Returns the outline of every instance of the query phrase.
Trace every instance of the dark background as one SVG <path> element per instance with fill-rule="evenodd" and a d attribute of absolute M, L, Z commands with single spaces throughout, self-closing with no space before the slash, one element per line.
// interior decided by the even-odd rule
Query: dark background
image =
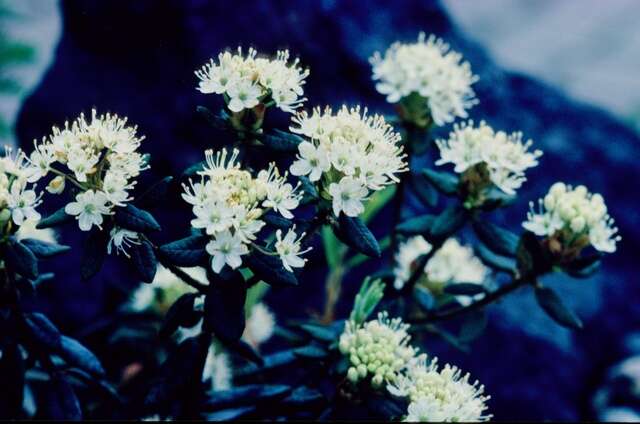
<path fill-rule="evenodd" d="M 52 65 L 35 93 L 24 103 L 17 126 L 18 138 L 23 147 L 49 133 L 52 124 L 60 125 L 93 107 L 127 116 L 147 138 L 142 149 L 153 154 L 152 167 L 139 184 L 144 187 L 147 183 L 180 171 L 202 157 L 202 151 L 226 136 L 211 129 L 194 111 L 197 105 L 220 106 L 220 99 L 198 93 L 193 72 L 222 49 L 253 46 L 265 54 L 286 47 L 312 70 L 306 85 L 307 106 L 361 103 L 376 111 L 390 113 L 392 109 L 374 89 L 367 59 L 375 50 L 384 50 L 393 40 L 413 41 L 419 31 L 437 34 L 463 54 L 481 80 L 475 85 L 480 103 L 470 113 L 475 120 L 486 119 L 492 126 L 510 131 L 521 130 L 545 153 L 539 166 L 528 173 L 529 180 L 519 192 L 520 201 L 497 219 L 516 230 L 526 214 L 527 202 L 544 194 L 550 184 L 558 180 L 586 186 L 603 194 L 623 237 L 616 254 L 607 256 L 601 274 L 586 280 L 573 280 L 557 275 L 548 280 L 585 319 L 585 329 L 574 334 L 559 328 L 539 311 L 529 292 L 520 293 L 493 308 L 487 333 L 473 345 L 473 354 L 461 353 L 435 339 L 424 347 L 440 356 L 442 362 L 454 362 L 485 384 L 496 419 L 570 420 L 595 418 L 590 399 L 610 365 L 630 354 L 629 337 L 640 327 L 639 288 L 636 263 L 640 237 L 637 192 L 640 170 L 636 162 L 640 154 L 639 136 L 604 111 L 567 99 L 561 91 L 523 75 L 506 72 L 491 62 L 480 45 L 467 38 L 454 26 L 437 1 L 262 1 L 222 2 L 190 0 L 82 1 L 61 1 L 64 24 L 63 34 Z M 42 306 L 66 331 L 75 332 L 115 310 L 137 283 L 122 260 L 110 258 L 100 275 L 88 282 L 81 282 L 73 268 L 79 261 L 81 241 L 77 229 L 68 227 L 60 235 L 61 241 L 77 248 L 48 265 L 60 278 L 44 289 Z M 299 288 L 268 294 L 268 301 L 280 319 L 304 315 L 322 306 L 324 269 L 319 245 Z M 166 241 L 185 235 L 189 223 L 162 209 L 158 212 Z M 359 274 L 346 281 L 343 313 L 347 310 L 361 279 Z M 271 114 L 272 125 L 286 125 L 287 115 L 277 112 Z M 389 224 L 386 213 L 375 223 L 378 233 Z"/>

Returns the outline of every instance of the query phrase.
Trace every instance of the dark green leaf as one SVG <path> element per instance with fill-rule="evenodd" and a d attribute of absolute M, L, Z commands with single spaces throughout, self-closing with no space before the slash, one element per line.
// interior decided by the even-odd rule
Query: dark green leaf
<path fill-rule="evenodd" d="M 25 362 L 18 345 L 14 343 L 4 344 L 2 351 L 2 355 L 0 358 L 0 381 L 5 382 L 0 399 L 0 410 L 3 416 L 16 418 L 22 415 L 22 409 L 25 378 Z"/>
<path fill-rule="evenodd" d="M 467 219 L 467 213 L 462 207 L 452 206 L 446 209 L 434 219 L 430 234 L 435 238 L 446 239 L 463 227 Z"/>
<path fill-rule="evenodd" d="M 193 235 L 186 238 L 175 241 L 161 246 L 159 250 L 162 256 L 171 263 L 179 266 L 188 267 L 198 266 L 207 255 L 205 247 L 209 240 L 208 237 L 201 235 Z"/>
<path fill-rule="evenodd" d="M 427 205 L 433 207 L 437 205 L 438 197 L 438 193 L 435 189 L 430 181 L 425 178 L 423 174 L 413 174 L 411 181 L 411 186 L 413 190 L 419 199 Z"/>
<path fill-rule="evenodd" d="M 251 270 L 256 275 L 265 282 L 275 287 L 288 287 L 298 285 L 298 281 L 294 273 L 287 271 L 283 266 L 280 257 L 268 255 L 256 250 L 254 250 L 251 254 L 246 256 L 245 263 Z"/>
<path fill-rule="evenodd" d="M 498 254 L 511 257 L 515 257 L 519 241 L 519 239 L 517 235 L 496 225 L 484 220 L 481 221 L 475 220 L 472 225 L 480 240 L 482 240 L 487 247 Z"/>
<path fill-rule="evenodd" d="M 265 135 L 260 139 L 264 145 L 273 150 L 284 152 L 298 152 L 298 145 L 304 140 L 299 136 L 276 129 L 271 133 Z"/>
<path fill-rule="evenodd" d="M 515 195 L 509 195 L 505 193 L 501 190 L 496 187 L 492 187 L 485 195 L 485 200 L 481 207 L 481 209 L 488 211 L 494 210 L 499 207 L 507 206 L 511 204 L 515 201 L 516 197 Z"/>
<path fill-rule="evenodd" d="M 552 263 L 551 259 L 539 240 L 532 232 L 525 231 L 522 236 L 519 243 L 516 256 L 518 268 L 522 275 L 541 275 L 551 270 Z"/>
<path fill-rule="evenodd" d="M 274 213 L 267 213 L 260 218 L 269 225 L 276 228 L 286 230 L 290 228 L 294 223 L 291 219 L 287 219 L 278 214 Z"/>
<path fill-rule="evenodd" d="M 146 207 L 157 206 L 166 199 L 174 179 L 174 176 L 168 176 L 154 184 L 144 193 L 137 197 L 136 204 L 142 207 Z"/>
<path fill-rule="evenodd" d="M 97 228 L 90 231 L 88 236 L 84 243 L 83 255 L 81 261 L 81 278 L 84 280 L 88 280 L 100 271 L 107 253 L 108 233 Z"/>
<path fill-rule="evenodd" d="M 132 246 L 131 253 L 132 260 L 139 275 L 144 283 L 152 283 L 155 277 L 158 263 L 154 251 L 153 247 L 148 240 L 142 240 L 139 244 Z"/>
<path fill-rule="evenodd" d="M 65 208 L 63 207 L 52 214 L 40 220 L 36 226 L 37 229 L 41 229 L 53 227 L 72 220 L 74 219 L 72 215 L 68 215 L 65 211 Z"/>
<path fill-rule="evenodd" d="M 222 341 L 225 347 L 230 351 L 235 353 L 252 362 L 258 366 L 262 366 L 264 362 L 262 358 L 259 354 L 253 347 L 243 340 L 241 339 L 231 342 Z"/>
<path fill-rule="evenodd" d="M 152 231 L 160 231 L 161 227 L 152 215 L 146 211 L 138 208 L 129 203 L 123 208 L 116 208 L 115 220 L 118 225 L 129 230 L 145 233 Z"/>
<path fill-rule="evenodd" d="M 399 224 L 396 228 L 399 233 L 407 235 L 424 234 L 430 234 L 435 218 L 433 215 L 428 214 L 410 218 Z"/>
<path fill-rule="evenodd" d="M 427 311 L 431 310 L 435 304 L 435 300 L 433 296 L 429 290 L 419 286 L 415 286 L 414 291 L 415 299 L 421 308 Z"/>
<path fill-rule="evenodd" d="M 203 106 L 197 106 L 196 110 L 200 115 L 204 117 L 209 124 L 213 127 L 219 129 L 225 129 L 229 127 L 228 119 L 223 115 L 220 116 L 215 114 L 209 109 Z"/>
<path fill-rule="evenodd" d="M 296 356 L 304 358 L 317 359 L 324 358 L 328 356 L 328 352 L 324 349 L 317 345 L 311 344 L 306 346 L 295 348 L 293 351 Z"/>
<path fill-rule="evenodd" d="M 70 247 L 65 245 L 61 245 L 40 240 L 37 239 L 27 238 L 20 241 L 26 246 L 39 258 L 44 258 L 53 256 L 70 250 Z"/>
<path fill-rule="evenodd" d="M 200 312 L 194 310 L 194 302 L 198 295 L 197 293 L 186 293 L 176 300 L 167 312 L 164 318 L 160 333 L 160 338 L 168 338 L 180 327 L 192 327 L 197 324 L 202 315 Z"/>
<path fill-rule="evenodd" d="M 443 171 L 436 171 L 428 168 L 424 168 L 422 173 L 434 186 L 437 189 L 444 194 L 453 194 L 457 191 L 459 180 L 457 176 Z"/>
<path fill-rule="evenodd" d="M 599 270 L 601 262 L 602 254 L 597 253 L 587 256 L 581 257 L 571 262 L 563 267 L 564 271 L 571 276 L 575 278 L 587 278 L 593 275 Z"/>
<path fill-rule="evenodd" d="M 334 328 L 328 327 L 323 325 L 307 323 L 305 324 L 300 324 L 300 328 L 307 333 L 316 339 L 327 342 L 331 342 L 337 340 L 339 335 Z"/>
<path fill-rule="evenodd" d="M 60 349 L 58 352 L 60 355 L 69 365 L 76 366 L 94 375 L 103 376 L 105 372 L 98 358 L 89 350 L 76 340 L 66 336 L 61 336 L 61 342 Z"/>
<path fill-rule="evenodd" d="M 204 420 L 212 422 L 228 422 L 234 420 L 239 420 L 246 417 L 255 412 L 256 408 L 253 406 L 245 406 L 243 407 L 226 409 L 204 414 Z"/>
<path fill-rule="evenodd" d="M 203 406 L 204 410 L 208 411 L 212 411 L 248 405 L 271 403 L 284 398 L 290 394 L 292 390 L 290 386 L 284 385 L 253 384 L 251 385 L 239 386 L 226 390 L 216 391 L 214 396 L 209 397 Z"/>
<path fill-rule="evenodd" d="M 31 279 L 37 278 L 38 274 L 38 262 L 35 255 L 26 245 L 19 241 L 14 237 L 10 237 L 5 248 L 5 259 L 9 267 L 16 272 L 25 277 Z"/>
<path fill-rule="evenodd" d="M 326 400 L 324 396 L 320 391 L 310 388 L 306 386 L 300 386 L 293 390 L 293 391 L 288 397 L 283 400 L 283 404 L 299 407 L 307 407 L 310 405 L 316 405 L 322 403 Z"/>
<path fill-rule="evenodd" d="M 357 251 L 370 257 L 377 258 L 381 257 L 381 250 L 377 241 L 373 235 L 363 222 L 358 218 L 351 217 L 341 214 L 338 220 L 338 225 L 334 228 L 337 237 L 343 242 Z"/>
<path fill-rule="evenodd" d="M 304 193 L 304 197 L 301 203 L 305 204 L 319 198 L 319 194 L 314 183 L 310 181 L 308 177 L 302 176 L 298 178 L 301 183 L 301 187 Z"/>
<path fill-rule="evenodd" d="M 468 283 L 453 283 L 445 286 L 444 291 L 449 294 L 455 295 L 472 296 L 486 292 L 485 288 L 482 284 Z"/>
<path fill-rule="evenodd" d="M 62 336 L 57 328 L 44 314 L 35 312 L 36 313 L 25 313 L 25 321 L 33 337 L 37 342 L 54 350 L 59 348 Z"/>
<path fill-rule="evenodd" d="M 513 274 L 516 267 L 516 263 L 513 259 L 497 255 L 484 246 L 484 245 L 480 243 L 474 247 L 475 252 L 481 260 L 484 263 L 488 266 L 498 270 Z"/>
<path fill-rule="evenodd" d="M 254 364 L 250 364 L 235 371 L 233 375 L 242 376 L 249 376 L 261 372 L 272 370 L 284 366 L 288 366 L 298 359 L 294 352 L 293 348 L 288 350 L 280 351 L 263 357 L 264 364 L 260 367 Z"/>
<path fill-rule="evenodd" d="M 45 398 L 45 408 L 47 418 L 54 420 L 74 421 L 78 421 L 82 420 L 82 413 L 79 401 L 71 385 L 61 376 L 56 376 L 50 380 L 47 386 L 47 390 Z"/>
<path fill-rule="evenodd" d="M 239 340 L 245 328 L 245 319 L 244 306 L 247 292 L 242 275 L 235 271 L 230 279 L 217 278 L 209 281 L 209 290 L 205 299 L 203 328 L 207 331 L 213 331 L 219 339 L 231 342 Z"/>
<path fill-rule="evenodd" d="M 460 342 L 466 343 L 470 342 L 478 338 L 484 331 L 486 327 L 487 323 L 487 317 L 485 311 L 479 310 L 481 311 L 475 311 L 467 314 L 463 323 L 460 329 L 459 338 Z"/>
<path fill-rule="evenodd" d="M 583 325 L 580 319 L 576 315 L 575 313 L 565 306 L 560 298 L 551 288 L 545 287 L 536 287 L 535 292 L 536 298 L 539 304 L 550 317 L 559 324 L 566 327 L 574 329 L 581 329 Z"/>
<path fill-rule="evenodd" d="M 204 171 L 203 170 L 207 162 L 203 161 L 190 166 L 182 172 L 182 177 L 186 178 L 196 176 L 198 172 Z"/>

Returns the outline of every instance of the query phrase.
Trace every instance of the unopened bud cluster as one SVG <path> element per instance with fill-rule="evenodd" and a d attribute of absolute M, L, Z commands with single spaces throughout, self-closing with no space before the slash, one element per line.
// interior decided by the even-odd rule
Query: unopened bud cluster
<path fill-rule="evenodd" d="M 408 345 L 410 337 L 407 331 L 409 326 L 403 323 L 400 318 L 390 319 L 386 312 L 381 312 L 376 319 L 359 326 L 350 321 L 347 322 L 345 332 L 340 336 L 339 347 L 340 351 L 349 358 L 350 366 L 347 373 L 347 377 L 351 382 L 356 383 L 370 377 L 373 387 L 381 387 L 383 383 L 395 381 L 398 374 L 416 354 L 416 349 Z"/>

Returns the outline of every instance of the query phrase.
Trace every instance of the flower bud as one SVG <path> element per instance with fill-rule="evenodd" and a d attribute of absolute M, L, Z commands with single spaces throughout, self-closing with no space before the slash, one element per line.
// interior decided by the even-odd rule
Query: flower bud
<path fill-rule="evenodd" d="M 585 219 L 583 216 L 577 216 L 571 220 L 570 226 L 572 231 L 576 233 L 581 233 L 584 229 L 586 224 Z"/>
<path fill-rule="evenodd" d="M 553 210 L 553 209 L 555 206 L 556 202 L 556 198 L 551 194 L 547 194 L 544 198 L 544 207 L 548 210 Z"/>
<path fill-rule="evenodd" d="M 376 374 L 372 379 L 372 384 L 374 388 L 377 388 L 381 386 L 384 380 L 383 381 L 383 376 L 380 374 Z"/>
<path fill-rule="evenodd" d="M 560 182 L 555 182 L 551 187 L 549 191 L 554 197 L 558 197 L 560 195 L 564 194 L 566 191 L 566 186 L 564 183 Z"/>
<path fill-rule="evenodd" d="M 353 383 L 357 383 L 359 379 L 359 374 L 355 367 L 350 367 L 348 370 L 347 374 L 347 378 Z"/>
<path fill-rule="evenodd" d="M 0 225 L 4 225 L 11 217 L 11 211 L 10 213 L 9 209 L 3 209 L 0 213 Z"/>
<path fill-rule="evenodd" d="M 59 194 L 63 192 L 65 187 L 65 181 L 66 181 L 64 176 L 58 176 L 53 179 L 50 182 L 47 186 L 46 189 L 49 193 L 54 194 Z"/>
<path fill-rule="evenodd" d="M 367 373 L 367 367 L 363 364 L 357 366 L 357 371 L 360 378 L 362 378 L 366 377 Z"/>

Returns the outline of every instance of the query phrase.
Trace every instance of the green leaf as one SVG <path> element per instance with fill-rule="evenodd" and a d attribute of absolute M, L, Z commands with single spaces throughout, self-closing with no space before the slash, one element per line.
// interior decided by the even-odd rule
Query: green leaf
<path fill-rule="evenodd" d="M 313 337 L 321 341 L 330 342 L 337 340 L 338 335 L 334 328 L 328 327 L 323 325 L 307 323 L 302 325 L 301 323 L 300 328 Z"/>
<path fill-rule="evenodd" d="M 554 321 L 563 326 L 574 329 L 581 329 L 583 325 L 580 319 L 576 315 L 575 313 L 565 306 L 560 298 L 551 288 L 539 286 L 535 288 L 535 293 L 538 303 L 542 308 Z"/>
<path fill-rule="evenodd" d="M 600 268 L 602 255 L 598 253 L 599 254 L 588 255 L 590 256 L 581 257 L 565 265 L 563 269 L 567 274 L 575 278 L 588 278 L 595 274 Z"/>
<path fill-rule="evenodd" d="M 291 394 L 281 402 L 287 405 L 305 409 L 309 410 L 310 405 L 315 405 L 319 404 L 324 403 L 326 399 L 322 393 L 318 390 L 312 389 L 306 386 L 300 386 L 295 388 Z"/>
<path fill-rule="evenodd" d="M 289 350 L 279 351 L 263 357 L 264 364 L 260 367 L 254 364 L 250 364 L 234 371 L 234 376 L 242 377 L 243 376 L 249 376 L 279 368 L 285 366 L 289 366 L 298 359 L 296 355 L 294 355 L 293 349 L 287 349 Z"/>
<path fill-rule="evenodd" d="M 436 217 L 432 215 L 428 214 L 424 215 L 413 217 L 406 220 L 399 224 L 396 228 L 399 233 L 407 235 L 425 234 L 429 234 L 433 226 Z"/>
<path fill-rule="evenodd" d="M 10 237 L 5 246 L 5 259 L 10 269 L 27 278 L 34 279 L 38 277 L 38 261 L 35 255 L 26 245 L 19 241 L 14 237 Z"/>
<path fill-rule="evenodd" d="M 485 293 L 486 291 L 485 287 L 481 284 L 469 283 L 453 283 L 445 286 L 444 291 L 449 294 L 456 295 L 470 296 L 474 296 L 478 294 Z"/>
<path fill-rule="evenodd" d="M 152 283 L 155 277 L 158 263 L 153 247 L 148 240 L 142 240 L 141 243 L 133 246 L 131 256 L 136 269 L 143 282 L 148 283 Z"/>
<path fill-rule="evenodd" d="M 338 225 L 334 228 L 336 236 L 343 242 L 357 251 L 371 257 L 377 258 L 381 256 L 381 250 L 377 241 L 373 235 L 363 222 L 362 220 L 341 214 L 338 220 Z"/>
<path fill-rule="evenodd" d="M 379 279 L 374 279 L 370 277 L 366 277 L 363 282 L 359 291 L 355 298 L 353 308 L 350 316 L 350 320 L 359 324 L 364 323 L 380 302 L 383 296 L 386 285 Z"/>
<path fill-rule="evenodd" d="M 108 236 L 106 231 L 95 228 L 89 232 L 89 234 L 84 243 L 83 254 L 81 261 L 80 271 L 82 280 L 88 280 L 100 271 L 107 253 Z"/>
<path fill-rule="evenodd" d="M 367 225 L 384 207 L 394 196 L 396 191 L 396 186 L 394 185 L 392 186 L 388 186 L 382 190 L 377 191 L 372 194 L 369 198 L 365 205 L 365 209 L 359 218 Z"/>
<path fill-rule="evenodd" d="M 144 233 L 151 231 L 160 231 L 161 227 L 152 215 L 146 211 L 138 208 L 129 203 L 123 208 L 116 208 L 115 219 L 116 223 L 120 226 L 127 229 Z"/>
<path fill-rule="evenodd" d="M 272 133 L 267 134 L 260 138 L 260 140 L 264 145 L 273 150 L 283 152 L 298 152 L 298 145 L 304 140 L 300 136 L 276 129 L 274 129 Z"/>
<path fill-rule="evenodd" d="M 245 327 L 245 319 L 244 306 L 247 290 L 242 275 L 238 272 L 232 272 L 228 280 L 219 276 L 214 276 L 209 273 L 209 291 L 206 296 L 204 306 L 204 315 L 203 328 L 206 331 L 213 331 L 219 339 L 227 341 L 235 341 L 240 339 Z"/>
<path fill-rule="evenodd" d="M 304 176 L 301 176 L 297 178 L 300 181 L 302 190 L 304 194 L 303 198 L 301 202 L 303 204 L 307 204 L 316 200 L 320 197 L 317 189 L 314 183 L 310 181 L 308 177 Z"/>
<path fill-rule="evenodd" d="M 230 341 L 221 340 L 227 350 L 231 352 L 235 353 L 247 360 L 254 363 L 258 366 L 262 366 L 264 362 L 258 352 L 249 344 L 240 338 L 240 340 Z"/>
<path fill-rule="evenodd" d="M 323 244 L 326 260 L 329 267 L 332 270 L 338 267 L 342 261 L 345 249 L 331 230 L 329 226 L 323 226 L 321 230 Z"/>
<path fill-rule="evenodd" d="M 159 334 L 161 338 L 168 338 L 180 327 L 185 327 L 189 328 L 195 326 L 202 316 L 202 313 L 194 310 L 194 303 L 199 294 L 197 293 L 186 293 L 181 296 L 174 302 L 165 315 Z"/>
<path fill-rule="evenodd" d="M 490 249 L 498 254 L 511 257 L 515 257 L 518 246 L 519 240 L 518 236 L 515 234 L 487 221 L 474 220 L 472 226 L 479 238 Z"/>
<path fill-rule="evenodd" d="M 203 405 L 204 411 L 212 411 L 247 405 L 252 405 L 270 403 L 284 398 L 290 394 L 292 390 L 291 386 L 283 385 L 253 384 L 251 385 L 238 386 L 227 390 L 216 391 L 214 396 L 209 396 Z"/>
<path fill-rule="evenodd" d="M 294 273 L 288 271 L 283 267 L 282 262 L 279 257 L 265 254 L 255 249 L 251 254 L 244 257 L 244 262 L 246 266 L 250 268 L 252 272 L 265 282 L 276 287 L 289 287 L 298 285 L 298 281 Z"/>
<path fill-rule="evenodd" d="M 491 187 L 485 195 L 485 199 L 480 208 L 486 211 L 490 211 L 500 207 L 508 206 L 514 202 L 517 197 L 514 195 L 509 195 L 505 193 L 501 190 L 496 187 Z"/>
<path fill-rule="evenodd" d="M 25 313 L 25 321 L 35 341 L 51 349 L 58 349 L 60 342 L 62 336 L 56 326 L 42 313 L 35 312 L 33 313 Z"/>
<path fill-rule="evenodd" d="M 160 255 L 169 262 L 178 266 L 189 267 L 198 266 L 207 257 L 207 253 L 205 247 L 209 240 L 206 236 L 199 234 L 187 237 L 164 245 L 159 248 Z"/>
<path fill-rule="evenodd" d="M 287 219 L 278 214 L 274 213 L 268 213 L 260 217 L 264 222 L 273 227 L 284 230 L 288 230 L 294 223 L 294 221 L 290 219 Z"/>
<path fill-rule="evenodd" d="M 66 379 L 61 375 L 57 374 L 47 383 L 47 392 L 43 396 L 43 413 L 50 419 L 56 421 L 82 421 L 82 412 L 78 398 L 72 387 Z"/>
<path fill-rule="evenodd" d="M 192 177 L 197 175 L 197 173 L 203 171 L 204 167 L 205 167 L 206 163 L 205 161 L 202 161 L 190 166 L 186 169 L 183 171 L 182 176 L 184 178 Z"/>
<path fill-rule="evenodd" d="M 458 187 L 459 181 L 458 176 L 442 171 L 436 171 L 425 167 L 421 173 L 433 184 L 436 189 L 444 194 L 450 195 L 456 193 Z"/>
<path fill-rule="evenodd" d="M 61 245 L 40 240 L 36 239 L 27 238 L 20 241 L 27 247 L 39 258 L 45 258 L 60 254 L 69 251 L 70 247 L 65 245 Z"/>
<path fill-rule="evenodd" d="M 451 236 L 465 225 L 468 216 L 466 212 L 463 208 L 456 206 L 450 206 L 434 219 L 431 229 L 431 237 L 445 239 Z"/>
<path fill-rule="evenodd" d="M 36 226 L 37 229 L 43 229 L 52 227 L 57 226 L 63 223 L 73 220 L 75 218 L 71 215 L 69 215 L 65 212 L 65 208 L 63 207 L 45 218 L 41 219 Z"/>

